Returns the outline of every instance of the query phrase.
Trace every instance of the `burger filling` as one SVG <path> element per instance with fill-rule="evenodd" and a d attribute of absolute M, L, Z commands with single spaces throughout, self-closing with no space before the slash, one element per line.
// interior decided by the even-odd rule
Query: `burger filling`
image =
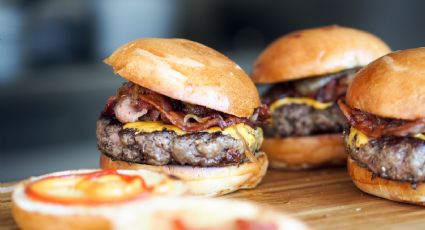
<path fill-rule="evenodd" d="M 269 136 L 287 137 L 290 136 L 306 136 L 314 134 L 329 133 L 336 133 L 342 130 L 342 129 L 345 124 L 345 119 L 341 114 L 337 106 L 333 106 L 327 109 L 319 110 L 307 105 L 299 104 L 290 104 L 292 105 L 283 106 L 279 108 L 272 113 L 272 126 L 265 127 L 265 133 Z"/>
<path fill-rule="evenodd" d="M 267 107 L 263 106 L 255 110 L 254 114 L 248 118 L 242 118 L 219 112 L 202 106 L 194 105 L 170 98 L 129 82 L 124 84 L 118 91 L 117 95 L 109 99 L 105 108 L 97 122 L 97 140 L 100 151 L 113 159 L 153 165 L 164 165 L 171 164 L 201 166 L 213 166 L 234 165 L 249 161 L 256 161 L 255 155 L 259 152 L 259 148 L 262 142 L 262 129 L 256 127 L 269 117 Z"/>
<path fill-rule="evenodd" d="M 350 129 L 345 132 L 345 139 L 347 146 L 347 152 L 360 166 L 368 169 L 374 173 L 374 175 L 398 181 L 421 182 L 425 181 L 425 119 L 407 120 L 383 118 L 369 113 L 348 107 L 343 101 L 338 102 L 351 127 Z"/>
<path fill-rule="evenodd" d="M 321 134 L 338 133 L 342 131 L 346 125 L 345 119 L 338 107 L 336 102 L 340 97 L 345 95 L 348 85 L 359 68 L 355 68 L 324 76 L 323 76 L 281 83 L 272 86 L 263 96 L 263 102 L 269 105 L 272 118 L 269 123 L 263 126 L 266 137 L 276 137 L 305 136 Z"/>

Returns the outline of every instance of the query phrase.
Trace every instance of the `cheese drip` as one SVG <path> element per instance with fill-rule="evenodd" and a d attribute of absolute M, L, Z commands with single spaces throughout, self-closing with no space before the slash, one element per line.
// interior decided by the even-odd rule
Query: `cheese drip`
<path fill-rule="evenodd" d="M 303 104 L 308 105 L 316 109 L 321 110 L 328 108 L 333 105 L 333 102 L 328 102 L 326 103 L 315 100 L 311 98 L 301 97 L 286 97 L 275 101 L 269 106 L 270 110 L 270 112 L 272 112 L 278 108 L 285 105 L 296 104 Z"/>
<path fill-rule="evenodd" d="M 360 147 L 365 144 L 368 143 L 369 140 L 367 136 L 358 130 L 351 126 L 347 141 L 348 145 L 348 146 L 352 147 L 353 145 L 356 147 Z"/>
<path fill-rule="evenodd" d="M 413 136 L 419 139 L 425 140 L 425 134 L 421 133 L 417 134 Z"/>
<path fill-rule="evenodd" d="M 356 147 L 360 147 L 365 144 L 368 143 L 369 139 L 365 134 L 358 130 L 351 126 L 347 141 L 349 146 L 352 147 L 354 143 L 355 148 Z M 417 138 L 425 141 L 425 134 L 421 133 L 411 136 Z"/>

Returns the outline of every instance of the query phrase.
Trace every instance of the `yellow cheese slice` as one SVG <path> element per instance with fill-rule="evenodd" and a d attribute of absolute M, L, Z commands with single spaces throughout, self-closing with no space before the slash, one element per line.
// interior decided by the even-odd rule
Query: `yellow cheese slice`
<path fill-rule="evenodd" d="M 305 104 L 310 106 L 316 109 L 321 110 L 325 109 L 333 105 L 333 102 L 328 102 L 326 103 L 315 100 L 311 98 L 303 97 L 286 97 L 273 102 L 269 107 L 270 111 L 272 112 L 279 107 L 286 105 L 293 104 Z"/>
<path fill-rule="evenodd" d="M 367 136 L 358 130 L 351 126 L 347 141 L 349 146 L 352 147 L 353 143 L 355 147 L 360 147 L 365 144 L 368 143 L 369 140 Z"/>
<path fill-rule="evenodd" d="M 350 147 L 354 144 L 356 147 L 360 147 L 365 144 L 369 141 L 369 138 L 364 134 L 358 130 L 353 127 L 350 128 L 350 133 L 349 133 L 347 142 Z M 421 133 L 417 134 L 412 136 L 419 139 L 425 140 L 425 134 Z"/>
<path fill-rule="evenodd" d="M 421 133 L 414 135 L 414 137 L 424 140 L 425 140 L 425 134 Z"/>

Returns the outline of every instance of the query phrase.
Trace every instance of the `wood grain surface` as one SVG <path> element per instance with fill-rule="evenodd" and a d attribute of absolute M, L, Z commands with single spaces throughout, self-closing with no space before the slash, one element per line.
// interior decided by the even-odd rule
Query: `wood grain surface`
<path fill-rule="evenodd" d="M 333 168 L 318 170 L 295 172 L 269 171 L 263 182 L 257 189 L 241 191 L 225 196 L 231 198 L 249 200 L 287 212 L 305 221 L 313 229 L 425 229 L 425 207 L 421 207 L 412 205 L 393 202 L 370 196 L 361 192 L 353 185 L 344 168 Z M 0 194 L 0 229 L 17 229 L 10 214 L 10 193 L 4 192 Z M 0 184 L 2 189 L 14 184 Z"/>
<path fill-rule="evenodd" d="M 11 200 L 11 194 L 13 187 L 18 183 L 0 183 L 0 229 L 3 230 L 7 230 L 18 229 L 12 217 L 10 208 Z"/>

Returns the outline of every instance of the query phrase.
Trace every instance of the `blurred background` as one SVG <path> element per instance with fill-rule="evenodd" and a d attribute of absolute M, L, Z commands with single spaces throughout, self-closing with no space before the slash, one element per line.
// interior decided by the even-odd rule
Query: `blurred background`
<path fill-rule="evenodd" d="M 281 35 L 296 29 L 333 24 L 345 25 L 369 31 L 379 36 L 395 50 L 423 46 L 425 42 L 425 1 L 415 0 L 368 0 L 348 1 L 328 0 L 314 1 L 302 0 L 280 1 L 265 0 L 259 1 L 236 0 L 74 0 L 0 0 L 0 183 L 54 171 L 76 168 L 98 168 L 98 155 L 95 134 L 95 122 L 108 96 L 113 95 L 122 82 L 102 60 L 123 43 L 142 37 L 182 37 L 200 42 L 219 50 L 232 58 L 249 73 L 256 57 L 267 44 Z"/>

